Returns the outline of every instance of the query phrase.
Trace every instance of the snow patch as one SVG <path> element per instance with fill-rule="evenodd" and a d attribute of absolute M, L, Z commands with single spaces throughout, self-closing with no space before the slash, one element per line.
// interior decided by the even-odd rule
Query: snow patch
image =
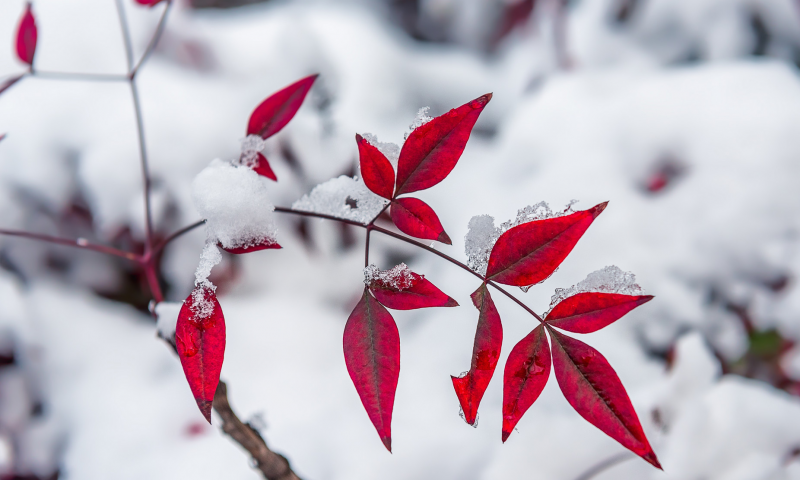
<path fill-rule="evenodd" d="M 411 132 L 412 132 L 419 127 L 433 120 L 433 117 L 428 116 L 427 114 L 430 108 L 430 107 L 421 107 L 411 125 L 409 125 L 409 131 L 404 135 L 404 139 L 407 139 Z"/>
<path fill-rule="evenodd" d="M 241 146 L 241 155 L 238 161 L 233 163 L 236 164 L 242 165 L 252 169 L 256 167 L 258 162 L 258 155 L 266 146 L 266 141 L 260 136 L 251 134 L 240 140 Z"/>
<path fill-rule="evenodd" d="M 557 304 L 563 300 L 579 293 L 588 292 L 593 292 L 610 293 L 628 295 L 641 295 L 644 293 L 642 288 L 636 283 L 635 275 L 630 272 L 625 272 L 615 266 L 606 266 L 604 268 L 591 273 L 581 282 L 568 288 L 557 288 L 554 295 L 551 297 L 550 310 Z"/>
<path fill-rule="evenodd" d="M 391 142 L 379 142 L 377 135 L 369 133 L 364 133 L 362 136 L 367 142 L 378 149 L 390 162 L 395 169 L 396 170 L 401 148 L 399 145 Z"/>
<path fill-rule="evenodd" d="M 176 302 L 161 302 L 156 305 L 155 310 L 157 321 L 157 330 L 160 337 L 166 339 L 170 340 L 174 339 L 178 316 L 183 304 Z"/>
<path fill-rule="evenodd" d="M 384 287 L 396 289 L 400 291 L 404 290 L 413 286 L 414 280 L 413 272 L 409 269 L 405 263 L 400 264 L 388 270 L 381 270 L 376 265 L 372 264 L 364 268 L 364 282 L 367 286 L 371 286 L 375 284 Z"/>
<path fill-rule="evenodd" d="M 329 215 L 366 224 L 373 220 L 389 202 L 369 190 L 361 180 L 342 175 L 318 185 L 308 194 L 292 204 L 293 209 Z"/>

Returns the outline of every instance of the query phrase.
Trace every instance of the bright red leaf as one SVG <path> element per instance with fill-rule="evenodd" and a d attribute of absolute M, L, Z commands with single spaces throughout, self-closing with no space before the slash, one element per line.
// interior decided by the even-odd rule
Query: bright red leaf
<path fill-rule="evenodd" d="M 452 171 L 459 159 L 466 145 L 473 127 L 479 116 L 492 97 L 491 93 L 480 97 L 429 121 L 412 131 L 402 147 L 398 162 L 395 196 L 429 188 L 440 182 Z"/>
<path fill-rule="evenodd" d="M 215 294 L 212 290 L 197 286 L 184 302 L 178 317 L 175 336 L 176 346 L 185 375 L 198 406 L 206 419 L 210 424 L 212 403 L 218 383 L 224 356 L 226 337 L 224 316 Z"/>
<path fill-rule="evenodd" d="M 277 177 L 273 171 L 266 157 L 261 153 L 257 151 L 257 161 L 256 165 L 253 169 L 256 173 L 260 175 L 268 178 L 274 181 L 277 181 Z"/>
<path fill-rule="evenodd" d="M 16 38 L 16 52 L 19 59 L 29 65 L 32 65 L 36 48 L 37 40 L 37 29 L 34 17 L 32 13 L 32 4 L 28 2 L 24 13 L 19 23 Z"/>
<path fill-rule="evenodd" d="M 552 350 L 553 366 L 558 383 L 567 400 L 578 413 L 590 423 L 656 467 L 662 468 L 643 431 L 636 413 L 624 388 L 617 375 L 604 357 L 597 351 L 584 343 L 560 333 L 548 327 L 553 344 Z"/>
<path fill-rule="evenodd" d="M 407 310 L 432 307 L 454 307 L 459 305 L 456 301 L 444 293 L 424 277 L 413 272 L 409 272 L 409 282 L 391 284 L 380 280 L 373 281 L 368 286 L 371 292 L 380 303 L 389 308 L 399 310 Z"/>
<path fill-rule="evenodd" d="M 529 222 L 513 227 L 500 236 L 492 249 L 486 274 L 488 279 L 504 284 L 523 287 L 538 283 L 549 277 L 564 260 L 594 220 L 606 207 L 608 201 L 588 210 L 576 212 L 570 215 Z"/>
<path fill-rule="evenodd" d="M 575 333 L 587 334 L 601 329 L 617 320 L 636 307 L 650 301 L 654 297 L 649 295 L 639 296 L 594 292 L 583 292 L 562 300 L 547 314 L 546 321 L 551 325 Z"/>
<path fill-rule="evenodd" d="M 367 187 L 376 194 L 388 199 L 392 198 L 395 177 L 393 168 L 391 164 L 384 154 L 366 140 L 360 135 L 356 134 L 356 140 L 358 145 L 360 168 L 362 177 Z"/>
<path fill-rule="evenodd" d="M 316 74 L 304 78 L 273 94 L 258 105 L 251 115 L 247 129 L 247 135 L 259 135 L 265 139 L 273 135 L 279 131 L 294 117 L 312 86 L 318 75 Z"/>
<path fill-rule="evenodd" d="M 223 247 L 221 243 L 216 244 L 221 248 L 227 252 L 233 254 L 243 254 L 268 249 L 280 249 L 283 247 L 276 242 L 272 242 L 268 241 L 259 244 L 245 247 L 227 248 Z"/>
<path fill-rule="evenodd" d="M 399 230 L 411 236 L 423 239 L 436 240 L 448 245 L 452 244 L 451 240 L 444 230 L 438 217 L 430 206 L 418 199 L 409 197 L 394 200 L 391 205 L 390 212 L 392 220 Z"/>
<path fill-rule="evenodd" d="M 344 332 L 344 353 L 347 369 L 362 402 L 385 447 L 391 452 L 391 423 L 393 406 L 400 368 L 400 353 L 399 334 L 395 323 L 390 313 L 365 289 L 361 299 L 347 320 Z"/>
<path fill-rule="evenodd" d="M 19 76 L 13 77 L 8 79 L 2 83 L 0 85 L 0 94 L 1 94 L 6 90 L 12 86 L 17 82 L 23 78 L 23 74 Z"/>
<path fill-rule="evenodd" d="M 152 7 L 163 1 L 164 0 L 135 0 L 138 4 L 146 6 Z"/>
<path fill-rule="evenodd" d="M 490 295 L 486 284 L 484 282 L 471 296 L 474 305 L 479 311 L 479 316 L 474 343 L 471 365 L 469 372 L 462 377 L 451 376 L 455 390 L 464 414 L 465 421 L 470 425 L 474 425 L 476 420 L 478 407 L 493 374 L 499 358 L 503 336 L 501 320 Z"/>
<path fill-rule="evenodd" d="M 547 383 L 551 368 L 551 355 L 544 327 L 540 325 L 518 343 L 512 350 L 507 361 L 504 373 L 502 442 L 506 441 L 520 419 L 539 396 Z"/>

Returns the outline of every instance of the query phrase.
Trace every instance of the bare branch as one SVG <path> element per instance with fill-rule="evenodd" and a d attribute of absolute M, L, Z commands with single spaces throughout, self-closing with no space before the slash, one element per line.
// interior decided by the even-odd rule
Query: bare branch
<path fill-rule="evenodd" d="M 156 30 L 149 43 L 145 51 L 137 64 L 131 69 L 130 76 L 134 78 L 140 69 L 155 49 L 163 33 L 168 13 L 172 4 L 172 0 L 167 0 L 166 5 L 159 20 Z"/>
<path fill-rule="evenodd" d="M 91 243 L 82 238 L 75 239 L 71 239 L 29 232 L 12 230 L 0 229 L 0 235 L 13 236 L 78 248 L 86 249 L 119 257 L 129 260 L 139 262 L 141 261 L 141 257 L 131 252 L 127 252 L 103 245 Z"/>
<path fill-rule="evenodd" d="M 573 480 L 590 480 L 599 474 L 617 464 L 630 459 L 637 458 L 629 452 L 621 452 L 606 459 L 594 465 L 578 476 Z"/>

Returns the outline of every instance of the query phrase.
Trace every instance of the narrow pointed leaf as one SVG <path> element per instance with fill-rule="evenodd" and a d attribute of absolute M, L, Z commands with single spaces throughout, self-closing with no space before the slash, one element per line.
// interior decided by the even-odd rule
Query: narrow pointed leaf
<path fill-rule="evenodd" d="M 26 9 L 19 23 L 16 38 L 16 52 L 19 59 L 23 62 L 29 65 L 33 64 L 37 41 L 37 28 L 35 19 L 32 13 L 32 6 L 29 1 L 26 5 Z"/>
<path fill-rule="evenodd" d="M 257 154 L 257 163 L 253 169 L 256 173 L 260 175 L 268 178 L 274 181 L 277 181 L 277 177 L 273 171 L 266 157 L 262 153 L 258 152 Z"/>
<path fill-rule="evenodd" d="M 503 284 L 523 287 L 538 283 L 549 277 L 564 260 L 594 220 L 605 208 L 608 201 L 585 211 L 579 211 L 569 215 L 530 222 L 516 226 L 503 233 L 498 239 L 491 252 L 487 270 L 487 278 Z"/>
<path fill-rule="evenodd" d="M 412 131 L 402 147 L 398 162 L 395 196 L 429 188 L 439 183 L 452 171 L 462 154 L 474 125 L 482 111 L 492 98 L 492 94 L 486 94 L 425 123 Z"/>
<path fill-rule="evenodd" d="M 367 141 L 360 135 L 356 134 L 356 139 L 359 151 L 359 159 L 361 174 L 366 186 L 374 193 L 387 199 L 391 199 L 393 191 L 395 177 L 393 167 L 387 158 L 374 146 Z"/>
<path fill-rule="evenodd" d="M 506 441 L 520 419 L 541 394 L 549 378 L 551 367 L 551 355 L 544 327 L 540 325 L 524 338 L 512 349 L 506 364 L 504 374 L 502 442 Z"/>
<path fill-rule="evenodd" d="M 164 0 L 134 0 L 140 5 L 152 7 L 163 1 Z"/>
<path fill-rule="evenodd" d="M 393 406 L 400 368 L 400 352 L 399 335 L 395 322 L 390 314 L 365 288 L 363 296 L 347 320 L 344 333 L 344 354 L 348 372 L 355 386 L 364 407 L 386 448 L 391 452 L 391 423 Z"/>
<path fill-rule="evenodd" d="M 368 287 L 377 300 L 386 307 L 398 310 L 408 310 L 432 307 L 456 307 L 458 303 L 439 289 L 424 277 L 413 272 L 409 272 L 410 281 L 402 285 L 394 285 L 379 281 L 373 281 Z"/>
<path fill-rule="evenodd" d="M 650 301 L 653 297 L 649 295 L 640 296 L 593 292 L 582 292 L 567 298 L 558 303 L 547 315 L 546 320 L 550 325 L 575 333 L 585 334 L 597 331 L 611 324 L 635 308 Z"/>
<path fill-rule="evenodd" d="M 477 418 L 478 407 L 493 374 L 499 358 L 503 336 L 501 320 L 490 295 L 486 284 L 484 282 L 471 296 L 474 305 L 479 311 L 479 316 L 474 343 L 471 365 L 469 372 L 462 377 L 451 376 L 455 390 L 464 414 L 465 421 L 470 425 L 474 425 Z"/>
<path fill-rule="evenodd" d="M 19 76 L 13 77 L 6 80 L 2 83 L 0 83 L 0 94 L 1 94 L 23 78 L 23 74 Z"/>
<path fill-rule="evenodd" d="M 452 244 L 451 240 L 444 230 L 438 217 L 430 206 L 418 199 L 409 197 L 394 200 L 391 205 L 390 212 L 392 220 L 399 230 L 413 237 L 438 241 L 448 245 Z"/>
<path fill-rule="evenodd" d="M 265 139 L 273 135 L 279 131 L 294 117 L 312 86 L 318 75 L 315 74 L 304 78 L 273 94 L 256 107 L 249 120 L 247 131 L 248 135 L 259 135 Z"/>
<path fill-rule="evenodd" d="M 224 316 L 215 294 L 212 290 L 197 286 L 184 302 L 177 319 L 175 340 L 182 367 L 197 404 L 205 418 L 210 424 L 212 403 L 218 383 L 224 356 L 226 337 Z"/>
<path fill-rule="evenodd" d="M 283 247 L 276 242 L 267 241 L 259 244 L 245 247 L 226 248 L 220 243 L 217 244 L 219 248 L 221 248 L 227 252 L 233 254 L 243 254 L 268 249 L 280 249 Z"/>
<path fill-rule="evenodd" d="M 643 431 L 636 413 L 624 388 L 617 375 L 604 357 L 596 350 L 584 343 L 548 328 L 553 344 L 552 351 L 553 367 L 557 381 L 568 402 L 586 420 L 657 468 L 662 468 Z"/>

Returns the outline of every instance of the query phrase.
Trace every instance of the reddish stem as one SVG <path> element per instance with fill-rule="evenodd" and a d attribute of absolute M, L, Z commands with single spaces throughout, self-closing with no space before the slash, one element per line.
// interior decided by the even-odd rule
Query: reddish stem
<path fill-rule="evenodd" d="M 133 253 L 124 251 L 111 247 L 92 243 L 82 238 L 76 239 L 71 239 L 29 232 L 3 229 L 0 229 L 0 235 L 15 236 L 25 238 L 78 248 L 81 248 L 115 256 L 138 262 L 141 262 L 141 257 Z"/>

